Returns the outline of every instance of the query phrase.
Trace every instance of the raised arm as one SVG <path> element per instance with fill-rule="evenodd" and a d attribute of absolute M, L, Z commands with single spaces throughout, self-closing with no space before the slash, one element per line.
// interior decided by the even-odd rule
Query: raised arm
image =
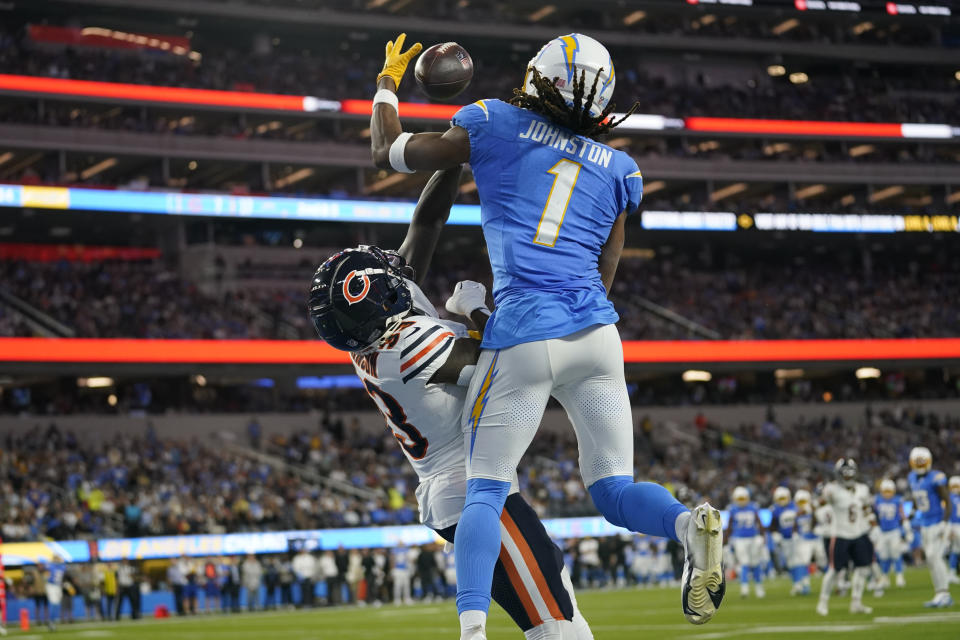
<path fill-rule="evenodd" d="M 443 133 L 429 133 L 411 134 L 403 132 L 398 113 L 398 102 L 396 91 L 410 61 L 418 54 L 422 47 L 421 43 L 415 43 L 405 52 L 401 52 L 406 34 L 400 34 L 395 43 L 391 40 L 386 47 L 386 57 L 383 69 L 377 79 L 378 90 L 374 98 L 370 129 L 371 135 L 371 151 L 374 164 L 379 168 L 411 173 L 420 170 L 435 170 L 448 169 L 467 162 L 470 156 L 470 145 L 468 133 L 462 127 L 452 127 Z"/>
<path fill-rule="evenodd" d="M 468 383 L 480 353 L 481 339 L 470 337 L 458 339 L 454 344 L 452 350 L 445 363 L 434 373 L 429 382 L 459 384 L 464 387 Z M 453 293 L 446 303 L 446 308 L 449 312 L 469 318 L 482 334 L 490 314 L 485 302 L 487 289 L 480 283 L 469 281 L 462 281 L 456 285 Z"/>
<path fill-rule="evenodd" d="M 430 179 L 422 192 L 414 212 L 405 238 L 398 252 L 414 270 L 414 279 L 417 284 L 421 284 L 429 268 L 441 231 L 449 216 L 450 210 L 457 196 L 462 167 L 458 165 L 454 168 L 436 172 Z"/>
<path fill-rule="evenodd" d="M 615 221 L 608 237 L 601 250 L 598 262 L 598 268 L 601 274 L 601 278 L 609 296 L 622 252 L 625 240 L 625 228 L 626 212 L 622 212 Z"/>

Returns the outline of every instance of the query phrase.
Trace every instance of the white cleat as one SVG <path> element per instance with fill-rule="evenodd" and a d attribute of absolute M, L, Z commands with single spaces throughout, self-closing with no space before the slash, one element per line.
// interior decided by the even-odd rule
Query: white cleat
<path fill-rule="evenodd" d="M 955 604 L 949 593 L 939 593 L 932 600 L 924 603 L 924 607 L 929 608 L 946 608 L 951 607 Z"/>
<path fill-rule="evenodd" d="M 461 632 L 460 640 L 486 640 L 485 629 L 479 625 L 469 627 Z"/>
<path fill-rule="evenodd" d="M 906 586 L 905 580 L 903 574 L 897 574 L 895 580 L 895 586 L 899 588 L 902 588 Z"/>
<path fill-rule="evenodd" d="M 681 600 L 683 613 L 690 623 L 698 625 L 706 623 L 714 616 L 722 601 L 725 593 L 726 582 L 722 561 L 722 537 L 720 512 L 705 502 L 692 510 L 684 542 L 685 550 L 685 561 L 681 585 Z"/>
<path fill-rule="evenodd" d="M 862 604 L 863 603 L 851 603 L 849 610 L 850 614 L 870 614 L 874 611 L 872 608 Z"/>
<path fill-rule="evenodd" d="M 821 616 L 827 616 L 829 612 L 827 603 L 820 601 L 817 605 L 816 609 L 816 613 Z"/>
<path fill-rule="evenodd" d="M 765 598 L 765 587 L 761 584 L 755 584 L 755 594 L 758 599 L 762 599 Z"/>

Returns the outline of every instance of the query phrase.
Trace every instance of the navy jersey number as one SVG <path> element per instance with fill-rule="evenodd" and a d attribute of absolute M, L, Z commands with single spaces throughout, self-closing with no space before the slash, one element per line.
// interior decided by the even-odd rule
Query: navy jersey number
<path fill-rule="evenodd" d="M 363 381 L 367 392 L 377 405 L 386 422 L 403 449 L 415 460 L 421 460 L 426 456 L 429 442 L 419 431 L 416 427 L 408 423 L 404 410 L 396 400 L 389 394 L 383 391 L 367 379 Z"/>

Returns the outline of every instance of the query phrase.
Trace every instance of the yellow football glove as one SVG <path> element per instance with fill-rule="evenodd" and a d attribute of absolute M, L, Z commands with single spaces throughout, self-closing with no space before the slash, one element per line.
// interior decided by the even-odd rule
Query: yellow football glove
<path fill-rule="evenodd" d="M 396 42 L 390 40 L 386 45 L 385 58 L 385 62 L 382 70 L 377 77 L 377 81 L 386 76 L 392 78 L 398 87 L 409 63 L 422 49 L 422 43 L 415 43 L 405 52 L 401 52 L 405 40 L 406 34 L 402 32 L 397 38 Z"/>

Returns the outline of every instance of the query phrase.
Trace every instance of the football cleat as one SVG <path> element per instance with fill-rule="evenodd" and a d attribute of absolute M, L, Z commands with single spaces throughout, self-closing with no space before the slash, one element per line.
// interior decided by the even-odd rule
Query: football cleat
<path fill-rule="evenodd" d="M 939 593 L 932 600 L 924 603 L 924 607 L 929 608 L 945 608 L 953 606 L 954 602 L 949 593 Z"/>
<path fill-rule="evenodd" d="M 821 616 L 827 616 L 829 612 L 827 602 L 819 601 L 816 609 L 816 613 Z"/>
<path fill-rule="evenodd" d="M 692 510 L 684 542 L 685 550 L 685 561 L 681 585 L 681 597 L 683 613 L 690 623 L 698 625 L 708 622 L 715 614 L 722 602 L 725 593 L 726 581 L 722 563 L 722 528 L 720 512 L 705 502 Z"/>
<path fill-rule="evenodd" d="M 758 583 L 759 584 L 755 584 L 755 594 L 758 599 L 765 598 L 765 589 L 763 585 Z"/>
<path fill-rule="evenodd" d="M 895 580 L 895 585 L 900 588 L 905 587 L 906 585 L 905 581 L 904 576 L 903 574 L 897 574 Z"/>
<path fill-rule="evenodd" d="M 851 603 L 849 610 L 850 614 L 871 614 L 873 610 L 872 608 L 861 603 Z"/>

